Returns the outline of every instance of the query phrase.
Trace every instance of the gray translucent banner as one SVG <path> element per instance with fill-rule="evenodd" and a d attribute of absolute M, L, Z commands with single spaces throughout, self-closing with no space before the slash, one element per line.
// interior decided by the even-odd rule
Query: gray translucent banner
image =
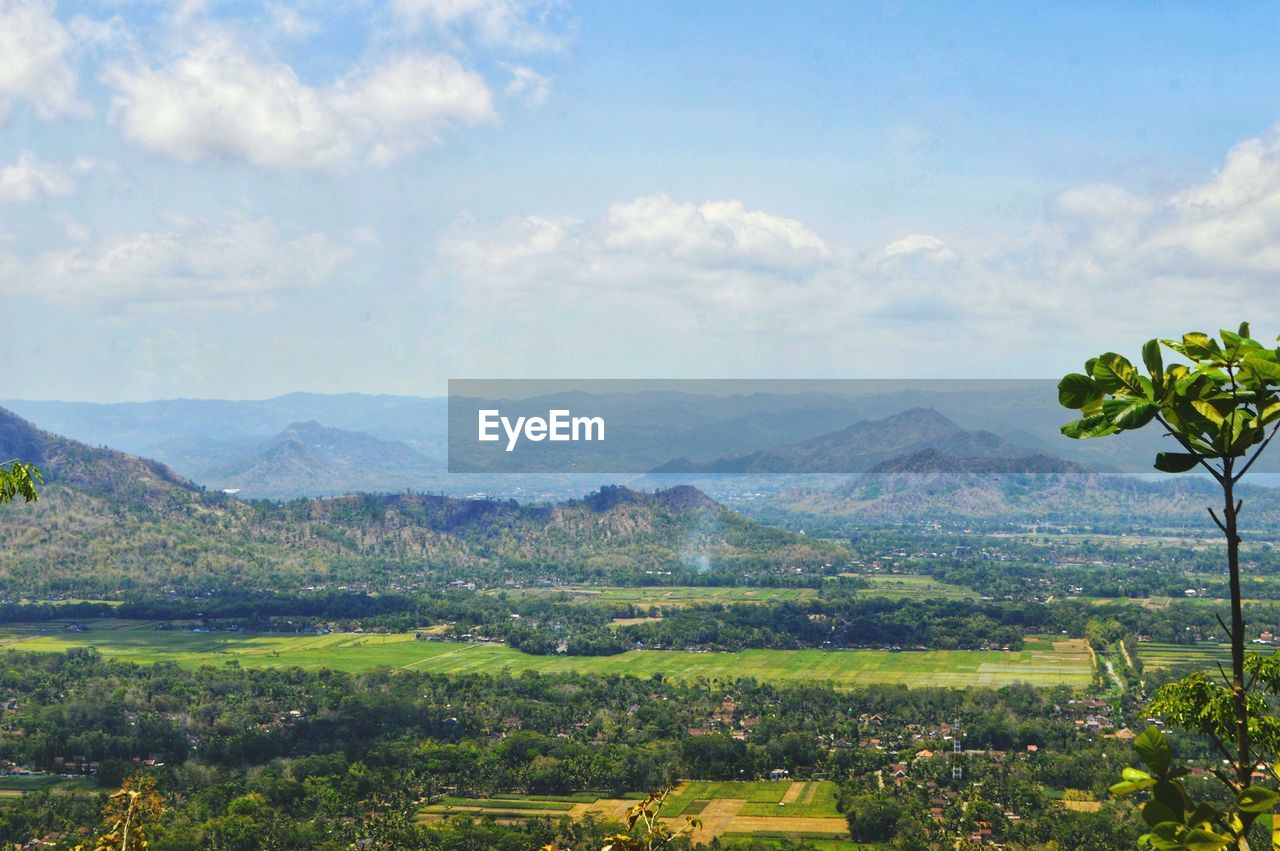
<path fill-rule="evenodd" d="M 448 383 L 448 467 L 450 473 L 651 474 L 658 481 L 704 476 L 751 475 L 918 473 L 959 475 L 1149 472 L 1155 452 L 1165 447 L 1155 429 L 1099 440 L 1077 441 L 1062 437 L 1058 428 L 1075 414 L 1058 406 L 1056 380 L 1019 379 L 805 380 L 528 380 L 454 379 Z"/>

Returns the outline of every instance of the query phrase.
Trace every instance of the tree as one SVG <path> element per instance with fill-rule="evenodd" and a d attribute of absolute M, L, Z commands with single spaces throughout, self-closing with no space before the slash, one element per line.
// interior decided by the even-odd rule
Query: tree
<path fill-rule="evenodd" d="M 30 502 L 38 499 L 37 485 L 43 481 L 43 476 L 35 466 L 13 459 L 0 465 L 0 503 L 9 502 L 18 497 L 22 497 L 25 501 Z"/>
<path fill-rule="evenodd" d="M 1280 742 L 1271 723 L 1264 723 L 1265 703 L 1250 691 L 1258 684 L 1280 686 L 1280 678 L 1261 660 L 1245 660 L 1245 627 L 1240 590 L 1239 519 L 1243 504 L 1234 491 L 1280 428 L 1280 348 L 1270 349 L 1251 337 L 1248 323 L 1242 323 L 1237 333 L 1221 330 L 1220 341 L 1200 332 L 1185 333 L 1181 340 L 1147 341 L 1141 353 L 1147 376 L 1121 355 L 1107 352 L 1086 362 L 1085 372 L 1066 375 L 1058 385 L 1060 404 L 1081 412 L 1083 418 L 1062 426 L 1062 433 L 1071 438 L 1093 438 L 1139 429 L 1156 422 L 1177 445 L 1179 451 L 1158 452 L 1154 467 L 1169 474 L 1203 469 L 1222 490 L 1222 511 L 1208 510 L 1225 537 L 1231 601 L 1231 626 L 1220 621 L 1230 640 L 1233 671 L 1225 688 L 1199 673 L 1160 689 L 1152 706 L 1177 724 L 1208 735 L 1230 764 L 1230 770 L 1215 773 L 1236 799 L 1224 812 L 1192 805 L 1180 781 L 1185 771 L 1172 765 L 1168 741 L 1154 728 L 1139 738 L 1139 754 L 1152 772 L 1126 769 L 1126 780 L 1112 789 L 1120 794 L 1150 787 L 1153 795 L 1143 814 L 1153 829 L 1147 840 L 1158 847 L 1181 848 L 1199 841 L 1205 847 L 1247 847 L 1246 833 L 1261 812 L 1270 810 L 1280 799 L 1274 792 L 1250 785 L 1258 759 L 1274 755 Z M 1190 362 L 1164 364 L 1160 343 Z M 1254 741 L 1255 731 L 1267 741 Z"/>
<path fill-rule="evenodd" d="M 102 815 L 102 823 L 106 830 L 90 843 L 77 845 L 74 851 L 144 851 L 150 847 L 147 831 L 147 825 L 155 822 L 164 811 L 163 801 L 155 788 L 155 781 L 150 775 L 138 773 L 124 781 L 120 788 L 109 796 Z"/>
<path fill-rule="evenodd" d="M 600 851 L 660 851 L 660 849 L 681 847 L 689 836 L 701 826 L 701 820 L 691 816 L 684 816 L 684 824 L 675 831 L 658 817 L 662 808 L 671 791 L 671 787 L 660 791 L 650 792 L 643 800 L 628 808 L 622 819 L 625 832 L 609 836 Z M 541 851 L 562 851 L 556 844 L 542 846 Z"/>

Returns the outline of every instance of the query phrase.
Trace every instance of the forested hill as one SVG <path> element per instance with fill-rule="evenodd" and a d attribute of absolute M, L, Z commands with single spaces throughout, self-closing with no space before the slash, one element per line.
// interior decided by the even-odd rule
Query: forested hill
<path fill-rule="evenodd" d="M 5 411 L 0 414 L 0 456 L 33 461 L 44 468 L 48 479 L 39 503 L 7 506 L 0 514 L 0 596 L 116 597 L 137 591 L 224 592 L 239 589 L 280 591 L 305 587 L 346 587 L 370 591 L 432 587 L 455 578 L 485 582 L 604 577 L 630 582 L 647 573 L 792 576 L 840 561 L 844 550 L 744 519 L 691 486 L 646 493 L 610 486 L 582 499 L 542 506 L 487 499 L 463 499 L 427 494 L 364 494 L 278 503 L 241 501 L 219 493 L 206 493 L 156 462 L 54 436 Z"/>
<path fill-rule="evenodd" d="M 198 492 L 200 488 L 159 462 L 104 448 L 97 448 L 44 431 L 4 408 L 0 408 L 0 462 L 16 459 L 37 465 L 44 474 L 46 482 L 66 485 L 92 495 L 153 503 L 176 493 L 187 494 Z"/>

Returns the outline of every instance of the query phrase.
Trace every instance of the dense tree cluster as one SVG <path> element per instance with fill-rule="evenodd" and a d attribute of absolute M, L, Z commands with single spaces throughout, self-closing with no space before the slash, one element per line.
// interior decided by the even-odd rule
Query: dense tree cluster
<path fill-rule="evenodd" d="M 34 769 L 71 772 L 95 763 L 97 782 L 110 787 L 148 761 L 169 806 L 152 833 L 155 849 L 342 847 L 370 836 L 398 836 L 390 847 L 421 848 L 529 847 L 519 843 L 558 837 L 564 848 L 586 848 L 600 836 L 599 825 L 541 821 L 509 826 L 460 820 L 415 827 L 410 816 L 425 799 L 443 794 L 484 795 L 499 792 L 562 794 L 588 790 L 620 796 L 686 777 L 753 779 L 781 767 L 797 777 L 830 777 L 857 795 L 869 778 L 901 758 L 899 748 L 943 747 L 935 725 L 963 718 L 966 747 L 1015 751 L 1034 745 L 1044 753 L 1028 783 L 1096 788 L 1106 780 L 1096 772 L 1100 742 L 1087 743 L 1065 709 L 1071 692 L 1012 687 L 990 692 L 872 686 L 842 692 L 821 686 L 780 687 L 744 679 L 731 684 L 580 675 L 446 676 L 379 670 L 358 674 L 241 668 L 235 664 L 191 670 L 170 664 L 138 666 L 104 660 L 90 650 L 61 655 L 9 653 L 0 658 L 0 757 Z M 21 842 L 44 833 L 84 834 L 97 820 L 92 800 L 52 790 L 29 794 L 0 810 L 0 841 Z M 887 746 L 867 747 L 873 736 Z"/>

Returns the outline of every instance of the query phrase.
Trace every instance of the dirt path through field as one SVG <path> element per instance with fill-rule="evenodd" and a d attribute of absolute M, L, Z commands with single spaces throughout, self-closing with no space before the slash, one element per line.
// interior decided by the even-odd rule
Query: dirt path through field
<path fill-rule="evenodd" d="M 703 824 L 692 833 L 692 845 L 709 844 L 712 839 L 726 832 L 745 803 L 745 799 L 716 799 L 707 804 L 698 816 Z M 685 823 L 683 818 L 667 819 L 674 829 L 679 829 Z"/>
<path fill-rule="evenodd" d="M 461 647 L 438 655 L 425 657 L 405 664 L 398 667 L 398 670 L 406 670 L 414 668 L 415 666 L 463 653 L 469 650 L 483 645 L 476 643 L 468 643 Z"/>
<path fill-rule="evenodd" d="M 736 833 L 776 832 L 791 833 L 822 834 L 834 836 L 848 836 L 848 825 L 845 819 L 839 818 L 809 817 L 784 817 L 777 818 L 754 816 L 740 816 L 733 819 L 726 827 Z"/>
<path fill-rule="evenodd" d="M 804 782 L 792 782 L 789 787 L 780 800 L 782 804 L 790 804 L 794 803 L 799 799 L 801 794 L 806 788 L 808 784 Z"/>
<path fill-rule="evenodd" d="M 600 799 L 590 803 L 577 803 L 569 811 L 569 815 L 575 819 L 585 816 L 588 812 L 592 812 L 605 819 L 619 821 L 630 806 L 634 805 L 638 801 L 622 799 Z"/>

